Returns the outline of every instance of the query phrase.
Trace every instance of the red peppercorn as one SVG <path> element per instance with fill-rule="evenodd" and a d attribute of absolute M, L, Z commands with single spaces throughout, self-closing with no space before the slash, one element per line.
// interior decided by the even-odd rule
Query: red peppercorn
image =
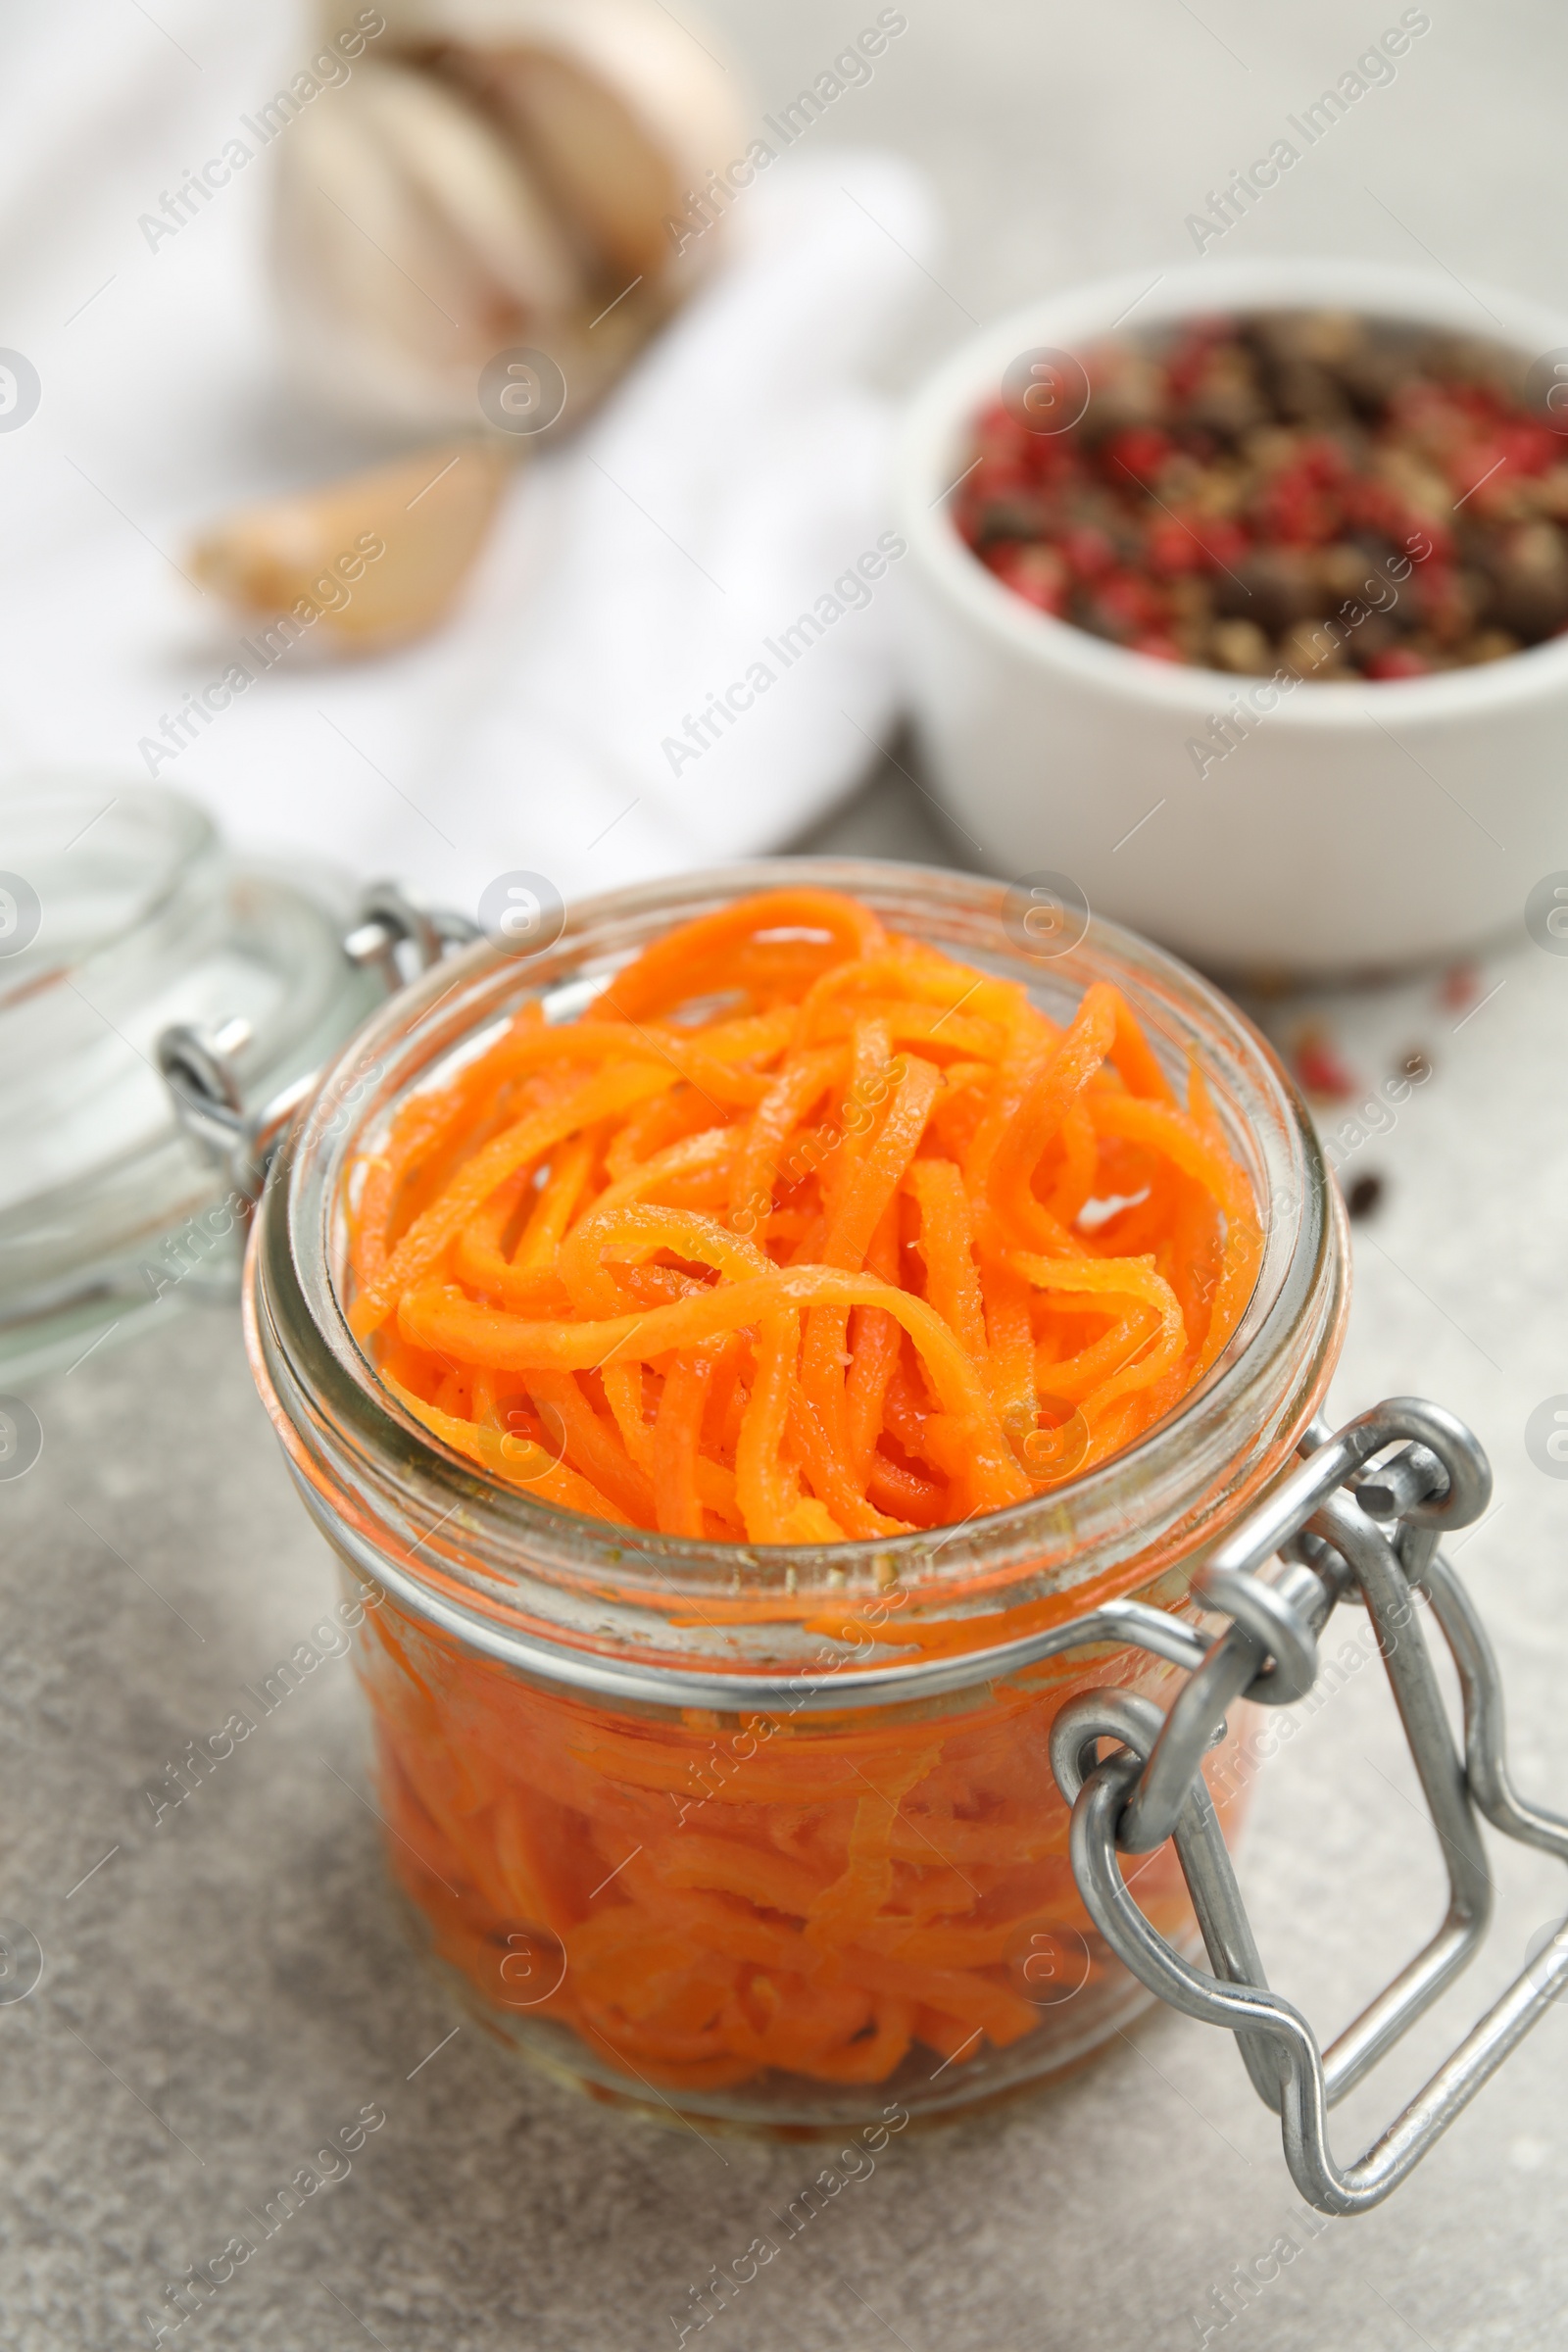
<path fill-rule="evenodd" d="M 1069 566 L 1077 579 L 1084 581 L 1096 581 L 1114 568 L 1116 560 L 1115 549 L 1106 533 L 1095 525 L 1079 525 L 1063 534 L 1060 545 Z"/>
<path fill-rule="evenodd" d="M 1056 550 L 1043 545 L 1004 542 L 983 551 L 982 559 L 1000 580 L 1016 595 L 1040 611 L 1059 616 L 1066 611 L 1069 583 L 1066 567 Z"/>
<path fill-rule="evenodd" d="M 1289 546 L 1307 546 L 1331 543 L 1342 535 L 1345 521 L 1341 500 L 1319 488 L 1306 468 L 1292 467 L 1278 475 L 1265 489 L 1256 505 L 1255 520 L 1258 538 Z"/>
<path fill-rule="evenodd" d="M 1508 455 L 1507 471 L 1533 476 L 1548 471 L 1560 462 L 1563 448 L 1562 438 L 1547 427 L 1531 420 L 1502 419 L 1498 424 L 1495 437 Z"/>
<path fill-rule="evenodd" d="M 1113 436 L 1106 446 L 1106 455 L 1113 472 L 1118 468 L 1146 488 L 1155 481 L 1175 451 L 1175 445 L 1168 434 L 1154 426 L 1136 425 L 1125 428 Z"/>
<path fill-rule="evenodd" d="M 1234 566 L 1247 553 L 1250 543 L 1247 535 L 1238 524 L 1228 518 L 1220 516 L 1205 516 L 1193 522 L 1191 526 L 1209 567 L 1225 568 Z"/>
<path fill-rule="evenodd" d="M 1410 514 L 1407 520 L 1401 543 L 1416 564 L 1435 563 L 1441 565 L 1451 564 L 1455 553 L 1453 532 L 1446 522 L 1426 514 Z"/>
<path fill-rule="evenodd" d="M 1296 1040 L 1293 1054 L 1298 1075 L 1304 1089 L 1315 1098 L 1328 1101 L 1344 1101 L 1356 1091 L 1355 1080 L 1325 1031 L 1314 1024 L 1303 1030 Z"/>
<path fill-rule="evenodd" d="M 1388 484 L 1363 478 L 1346 486 L 1340 497 L 1347 530 L 1364 530 L 1387 538 L 1401 547 L 1412 526 L 1413 520 L 1403 503 Z"/>
<path fill-rule="evenodd" d="M 1412 576 L 1417 608 L 1430 631 L 1442 644 L 1456 644 L 1472 632 L 1475 614 L 1474 601 L 1452 567 L 1433 560 Z"/>
<path fill-rule="evenodd" d="M 1062 488 L 1084 478 L 1088 469 L 1079 451 L 1067 434 L 1036 436 L 1031 454 L 1033 480 L 1038 487 Z"/>
<path fill-rule="evenodd" d="M 1031 433 L 1001 404 L 997 403 L 988 408 L 980 419 L 977 436 L 979 448 L 989 458 L 1008 459 L 1021 464 L 1028 458 L 1032 444 L 1040 437 Z"/>
<path fill-rule="evenodd" d="M 1370 658 L 1365 666 L 1365 673 L 1369 678 L 1390 681 L 1425 676 L 1431 673 L 1431 664 L 1424 657 L 1409 648 L 1396 647 Z"/>
<path fill-rule="evenodd" d="M 1145 544 L 1145 558 L 1152 571 L 1164 576 L 1176 576 L 1200 570 L 1205 567 L 1205 551 L 1201 541 L 1190 526 L 1174 515 L 1158 514 L 1150 525 Z"/>
<path fill-rule="evenodd" d="M 1302 476 L 1312 487 L 1323 490 L 1338 489 L 1351 477 L 1353 470 L 1344 447 L 1326 435 L 1313 434 L 1304 437 L 1298 453 L 1297 465 Z"/>
<path fill-rule="evenodd" d="M 1497 481 L 1509 471 L 1509 450 L 1492 438 L 1484 437 L 1461 443 L 1448 453 L 1445 465 L 1445 471 L 1456 495 L 1468 501 L 1484 484 Z"/>
<path fill-rule="evenodd" d="M 1230 339 L 1234 331 L 1233 321 L 1223 317 L 1209 317 L 1184 321 L 1177 344 L 1166 363 L 1165 373 L 1167 392 L 1174 404 L 1183 404 L 1193 396 L 1205 373 L 1215 345 Z"/>
<path fill-rule="evenodd" d="M 1432 454 L 1441 454 L 1455 443 L 1469 437 L 1469 421 L 1462 407 L 1446 391 L 1420 378 L 1399 388 L 1390 403 L 1391 418 L 1404 437 Z"/>
<path fill-rule="evenodd" d="M 1094 600 L 1100 612 L 1119 635 L 1137 635 L 1155 629 L 1165 621 L 1165 600 L 1150 581 L 1132 570 L 1120 570 L 1107 575 L 1097 584 Z"/>

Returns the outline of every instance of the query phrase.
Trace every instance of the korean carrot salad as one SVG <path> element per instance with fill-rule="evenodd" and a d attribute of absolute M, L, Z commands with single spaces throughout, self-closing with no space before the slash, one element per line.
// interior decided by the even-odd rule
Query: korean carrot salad
<path fill-rule="evenodd" d="M 416 1094 L 348 1176 L 352 1327 L 389 1392 L 438 1440 L 537 1499 L 604 1523 L 607 1544 L 635 1544 L 637 1530 L 729 1544 L 808 1546 L 941 1528 L 1024 1502 L 1124 1449 L 1168 1413 L 1223 1350 L 1251 1293 L 1262 1246 L 1257 1204 L 1196 1066 L 1169 1075 L 1116 988 L 1096 982 L 1059 1026 L 1017 984 L 961 964 L 829 890 L 789 888 L 744 900 L 670 932 L 616 975 L 581 1018 L 553 1022 L 531 1002 L 448 1082 Z M 1043 2016 L 1020 1970 L 1042 1936 L 1084 1920 L 1065 1860 L 1066 1819 L 1045 1754 L 1051 1715 L 1098 1671 L 1057 1666 L 918 1720 L 902 1707 L 760 1719 L 736 1696 L 741 1735 L 716 1741 L 717 1718 L 632 1719 L 530 1685 L 384 1606 L 366 1620 L 395 1855 L 444 1952 L 504 2001 L 507 1936 L 525 1925 L 561 1947 L 562 1984 L 537 2002 L 608 2060 L 662 2085 L 722 2088 L 773 2069 L 834 2083 L 886 2082 L 917 2042 L 949 2059 L 1019 2040 Z M 1097 1673 L 1153 1688 L 1169 1669 L 1124 1657 Z M 1152 1911 L 1174 1899 L 1166 1855 L 1140 1882 Z M 906 1637 L 895 1588 L 880 1611 L 884 1639 Z M 842 1604 L 806 1621 L 836 1633 L 856 1615 Z"/>

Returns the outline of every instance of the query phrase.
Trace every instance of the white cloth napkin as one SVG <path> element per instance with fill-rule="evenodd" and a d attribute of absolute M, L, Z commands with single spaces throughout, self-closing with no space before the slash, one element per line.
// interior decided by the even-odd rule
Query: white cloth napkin
<path fill-rule="evenodd" d="M 888 732 L 896 699 L 892 616 L 901 575 L 886 504 L 887 404 L 866 388 L 931 244 L 931 209 L 918 176 L 894 158 L 823 149 L 781 158 L 734 207 L 725 264 L 579 435 L 521 467 L 457 615 L 429 639 L 392 655 L 332 662 L 304 640 L 156 775 L 207 802 L 236 842 L 410 880 L 471 912 L 488 881 L 515 867 L 543 872 L 566 898 L 668 869 L 776 847 L 856 779 Z M 308 36 L 218 6 L 149 17 L 86 0 L 57 24 L 35 17 L 14 64 L 13 103 L 26 131 L 0 167 L 0 235 L 10 253 L 0 340 L 25 352 L 43 384 L 37 415 L 0 440 L 11 559 L 0 573 L 0 774 L 92 768 L 112 787 L 150 774 L 139 745 L 191 691 L 221 675 L 248 624 L 197 590 L 178 568 L 191 530 L 230 506 L 379 456 L 308 409 L 280 372 L 265 260 L 269 159 L 260 156 L 198 220 L 151 251 L 135 220 L 273 87 Z"/>

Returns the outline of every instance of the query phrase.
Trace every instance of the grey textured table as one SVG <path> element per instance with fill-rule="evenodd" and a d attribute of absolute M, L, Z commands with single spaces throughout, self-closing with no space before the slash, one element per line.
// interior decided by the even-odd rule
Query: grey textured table
<path fill-rule="evenodd" d="M 328 1558 L 295 1503 L 225 1314 L 188 1315 L 122 1355 L 103 1350 L 37 1394 L 46 1450 L 26 1479 L 0 1487 L 5 1590 L 5 1911 L 37 1934 L 46 1973 L 28 1999 L 0 2006 L 6 2107 L 0 2341 L 32 2352 L 195 2342 L 216 2346 L 624 2352 L 675 2342 L 694 2288 L 760 2235 L 780 2250 L 700 2340 L 736 2352 L 1200 2345 L 1531 2350 L 1568 2337 L 1568 2032 L 1556 2014 L 1391 2205 L 1309 2237 L 1276 2141 L 1227 2041 L 1175 2018 L 1153 2017 L 1073 2084 L 977 2126 L 901 2139 L 788 2243 L 774 2222 L 823 2162 L 811 2147 L 715 2143 L 622 2122 L 505 2065 L 408 1955 L 383 1876 L 350 1668 L 327 1661 L 187 1803 L 153 1821 L 167 1767 L 319 1620 L 332 1595 Z M 1494 1452 L 1498 1502 L 1459 1556 L 1492 1622 L 1510 1687 L 1520 1781 L 1544 1801 L 1568 1804 L 1568 1603 L 1561 1571 L 1568 1493 L 1525 1454 L 1527 1415 L 1568 1383 L 1562 1305 L 1568 1240 L 1567 963 L 1521 945 L 1489 961 L 1473 999 L 1447 1003 L 1435 978 L 1321 1004 L 1366 1084 L 1420 1045 L 1435 1074 L 1350 1166 L 1386 1179 L 1383 1206 L 1357 1230 L 1357 1303 L 1336 1407 L 1414 1389 L 1464 1413 Z M 911 5 L 871 86 L 846 95 L 829 135 L 891 141 L 930 161 L 956 231 L 890 381 L 976 318 L 1084 270 L 1181 257 L 1183 217 L 1278 118 L 1339 74 L 1381 24 L 1337 1 L 1282 22 L 1237 0 L 1151 0 L 1110 13 Z M 1234 242 L 1413 254 L 1547 294 L 1562 275 L 1564 230 L 1552 175 L 1565 25 L 1543 8 L 1435 7 L 1431 39 Z M 1442 1879 L 1377 1668 L 1355 1674 L 1263 1777 L 1243 1870 L 1274 1980 L 1332 2032 L 1436 1921 Z M 1510 1973 L 1564 1898 L 1560 1871 L 1505 1851 L 1494 1948 L 1408 2046 L 1340 2112 L 1339 2144 L 1360 2143 Z M 764 106 L 793 94 L 863 20 L 813 0 L 760 17 L 727 0 Z M 813 846 L 954 858 L 915 784 L 891 768 Z M 385 2114 L 347 2173 L 266 2237 L 253 2217 L 365 2107 Z M 259 2248 L 182 2326 L 165 2291 L 239 2234 Z M 1278 2272 L 1227 2325 L 1215 2290 L 1257 2262 Z M 1267 2249 L 1292 2229 L 1303 2250 L 1271 2267 Z M 1282 1036 L 1314 1007 L 1266 1007 Z"/>

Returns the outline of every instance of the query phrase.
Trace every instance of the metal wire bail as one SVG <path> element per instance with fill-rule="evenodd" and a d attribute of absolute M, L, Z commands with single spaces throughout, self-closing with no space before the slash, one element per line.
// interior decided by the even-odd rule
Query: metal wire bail
<path fill-rule="evenodd" d="M 1568 1921 L 1370 2149 L 1342 2167 L 1328 2147 L 1327 2110 L 1378 2063 L 1476 1954 L 1490 1922 L 1494 1891 L 1477 1812 L 1504 1835 L 1568 1860 L 1568 1822 L 1526 1803 L 1513 1792 L 1505 1763 L 1502 1690 L 1492 1644 L 1456 1573 L 1436 1549 L 1441 1532 L 1480 1518 L 1491 1496 L 1491 1468 L 1474 1435 L 1441 1406 L 1397 1397 L 1332 1434 L 1315 1424 L 1298 1461 L 1254 1506 L 1193 1580 L 1200 1603 L 1232 1619 L 1162 1718 L 1151 1701 L 1092 1691 L 1064 1706 L 1053 1730 L 1053 1768 L 1072 1813 L 1070 1852 L 1078 1887 L 1099 1931 L 1129 1970 L 1170 2006 L 1234 2033 L 1255 2089 L 1280 2116 L 1287 2164 L 1304 2198 L 1333 2216 L 1369 2211 L 1404 2178 L 1568 1984 Z M 1204 1753 L 1224 1734 L 1226 1710 L 1240 1695 L 1278 1705 L 1305 1696 L 1316 1677 L 1318 1637 L 1337 1603 L 1353 1592 L 1367 1607 L 1448 1873 L 1448 1904 L 1436 1934 L 1325 2052 L 1301 2012 L 1270 1990 L 1200 1768 Z M 1146 1919 L 1123 1879 L 1117 1851 L 1149 1852 L 1173 1837 L 1212 1973 L 1190 1964 Z M 1464 1704 L 1464 1752 L 1455 1745 L 1413 1594 L 1425 1596 L 1455 1662 Z"/>
<path fill-rule="evenodd" d="M 236 1068 L 253 1036 L 248 1022 L 234 1017 L 214 1030 L 181 1023 L 163 1030 L 156 1044 L 157 1058 L 181 1127 L 221 1169 L 247 1214 L 260 1198 L 271 1160 L 316 1087 L 319 1070 L 301 1075 L 254 1111 L 247 1110 Z M 349 963 L 377 974 L 388 995 L 396 994 L 408 981 L 479 936 L 479 926 L 455 910 L 427 907 L 394 882 L 368 884 L 359 900 L 357 920 L 340 943 Z"/>

